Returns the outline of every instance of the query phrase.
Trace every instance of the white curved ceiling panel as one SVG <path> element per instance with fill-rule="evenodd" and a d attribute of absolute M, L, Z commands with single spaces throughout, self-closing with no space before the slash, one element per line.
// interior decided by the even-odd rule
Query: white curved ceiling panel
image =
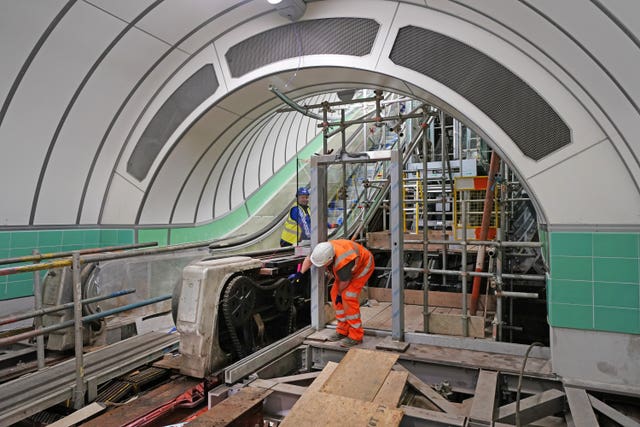
<path fill-rule="evenodd" d="M 280 113 L 285 117 L 286 126 L 280 130 L 276 144 L 276 149 L 274 154 L 273 163 L 274 170 L 278 170 L 284 166 L 288 160 L 292 158 L 294 153 L 288 156 L 287 155 L 287 151 L 288 145 L 293 145 L 296 143 L 292 139 L 292 135 L 297 133 L 298 129 L 295 124 L 300 124 L 300 120 L 295 120 L 302 114 L 295 112 Z M 247 195 L 251 193 L 247 191 Z"/>
<path fill-rule="evenodd" d="M 154 185 L 148 190 L 139 222 L 146 224 L 153 223 L 170 223 L 169 216 L 178 197 L 179 193 L 193 166 L 204 153 L 215 138 L 228 127 L 229 123 L 237 120 L 237 116 L 219 108 L 214 108 L 207 112 L 206 119 L 200 120 L 184 134 L 182 138 L 175 144 L 171 153 L 164 157 L 167 167 L 159 167 L 159 172 L 154 178 Z"/>
<path fill-rule="evenodd" d="M 623 0 L 593 0 L 592 3 L 601 9 L 603 13 L 607 14 L 614 22 L 619 23 L 626 28 L 625 32 L 629 32 L 633 38 L 634 33 L 636 42 L 638 39 L 637 35 L 640 34 L 640 20 L 637 19 L 638 15 L 638 7 L 637 2 L 631 2 Z"/>
<path fill-rule="evenodd" d="M 13 142 L 10 156 L 0 156 L 0 167 L 15 182 L 19 180 L 24 191 L 11 191 L 6 180 L 0 180 L 0 193 L 6 194 L 3 203 L 9 207 L 5 218 L 6 224 L 23 224 L 26 220 L 30 223 L 32 203 L 24 194 L 30 194 L 33 200 L 38 190 L 38 181 L 50 147 L 56 136 L 56 130 L 74 92 L 108 44 L 125 26 L 123 22 L 84 3 L 79 3 L 73 6 L 50 35 L 33 61 L 14 97 L 0 129 L 0 140 Z"/>
<path fill-rule="evenodd" d="M 213 204 L 216 213 L 230 211 L 240 204 L 232 204 L 231 197 L 231 193 L 234 189 L 233 174 L 242 152 L 236 144 L 229 146 L 225 149 L 224 162 L 221 158 L 215 168 L 217 169 L 220 165 L 219 174 L 215 177 L 216 183 L 215 197 Z M 242 192 L 240 185 L 237 191 Z"/>
<path fill-rule="evenodd" d="M 93 75 L 77 98 L 56 142 L 45 174 L 38 204 L 44 206 L 36 211 L 35 224 L 62 224 L 75 222 L 86 180 L 77 179 L 77 176 L 88 177 L 95 153 L 99 150 L 103 136 L 122 101 L 146 70 L 146 64 L 151 63 L 161 56 L 165 48 L 164 44 L 142 32 L 135 30 L 127 33 L 112 50 Z M 58 209 L 47 209 L 46 206 L 54 206 L 60 204 Z M 83 150 L 78 150 L 78 146 L 82 146 Z M 61 187 L 66 191 L 60 192 Z"/>
<path fill-rule="evenodd" d="M 136 126 L 137 121 L 155 92 L 179 65 L 187 58 L 183 52 L 173 50 L 161 59 L 156 67 L 145 71 L 145 78 L 137 81 L 135 85 L 129 88 L 129 94 L 122 101 L 115 116 L 110 117 L 109 127 L 105 131 L 101 138 L 102 148 L 99 153 L 94 153 L 95 164 L 85 192 L 85 201 L 82 207 L 81 218 L 81 223 L 101 223 L 100 215 L 109 186 L 110 180 L 123 150 L 123 143 L 130 138 L 132 129 Z"/>
<path fill-rule="evenodd" d="M 546 212 L 556 225 L 590 225 L 594 224 L 633 225 L 640 224 L 640 196 L 622 163 L 620 158 L 607 141 L 603 142 L 571 158 L 554 168 L 528 179 L 530 186 L 535 187 L 537 200 L 545 207 Z"/>
<path fill-rule="evenodd" d="M 144 193 L 132 183 L 120 175 L 116 174 L 113 179 L 112 184 L 112 191 L 108 194 L 103 215 L 103 219 L 102 223 L 107 225 L 112 224 L 134 224 L 139 206 L 142 200 Z"/>
<path fill-rule="evenodd" d="M 219 15 L 222 12 L 232 7 L 236 7 L 239 2 L 236 0 L 190 0 L 185 8 L 185 2 L 180 0 L 166 0 L 161 3 L 142 20 L 138 27 L 173 45 L 179 42 L 184 36 L 203 23 L 207 18 Z"/>
<path fill-rule="evenodd" d="M 272 130 L 277 126 L 281 126 L 285 115 L 281 114 L 276 114 L 264 121 L 256 121 L 254 125 L 256 129 L 255 134 L 254 132 L 248 133 L 246 138 L 241 143 L 246 145 L 249 149 L 246 166 L 239 169 L 236 173 L 243 189 L 242 193 L 248 195 L 252 193 L 259 188 L 260 182 L 260 164 L 262 149 L 266 139 Z"/>
<path fill-rule="evenodd" d="M 157 0 L 138 0 L 134 1 L 128 0 L 84 0 L 84 1 L 97 7 L 108 13 L 113 15 L 127 22 L 131 22 L 143 11 Z"/>
<path fill-rule="evenodd" d="M 213 192 L 211 185 L 207 185 L 207 180 L 218 158 L 222 153 L 224 149 L 233 139 L 237 134 L 250 127 L 251 123 L 245 119 L 239 119 L 228 124 L 229 128 L 222 135 L 212 140 L 209 146 L 201 159 L 192 166 L 192 171 L 187 180 L 177 202 L 172 223 L 187 223 L 202 222 L 210 219 L 212 214 Z M 200 205 L 202 208 L 198 213 L 197 210 Z M 199 203 L 202 198 L 203 202 Z"/>
<path fill-rule="evenodd" d="M 0 40 L 4 41 L 0 46 L 0 89 L 0 109 L 4 104 L 15 81 L 20 79 L 20 71 L 28 60 L 31 52 L 40 38 L 44 36 L 49 25 L 66 4 L 66 0 L 54 0 L 37 4 L 25 1 L 14 0 L 3 2 L 0 6 Z M 0 122 L 3 117 L 0 112 Z"/>
<path fill-rule="evenodd" d="M 224 10 L 224 15 L 215 19 L 214 15 L 209 20 L 211 21 L 206 23 L 179 45 L 180 48 L 190 52 L 194 52 L 220 35 L 239 24 L 262 14 L 269 13 L 277 15 L 272 6 L 266 1 L 245 0 L 243 1 L 234 1 L 235 4 Z"/>

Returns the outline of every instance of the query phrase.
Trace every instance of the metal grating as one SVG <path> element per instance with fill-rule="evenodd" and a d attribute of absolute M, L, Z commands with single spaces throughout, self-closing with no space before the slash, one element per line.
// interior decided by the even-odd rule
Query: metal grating
<path fill-rule="evenodd" d="M 272 29 L 253 36 L 231 47 L 225 55 L 232 77 L 238 77 L 263 66 L 281 60 L 306 55 L 331 54 L 363 56 L 371 52 L 379 27 L 378 23 L 371 19 L 359 18 L 329 18 L 297 22 Z"/>
<path fill-rule="evenodd" d="M 153 163 L 165 144 L 173 133 L 189 114 L 205 100 L 213 94 L 219 85 L 212 64 L 206 64 L 184 82 L 165 102 L 150 122 L 137 143 L 127 163 L 127 172 L 140 181 L 146 177 Z"/>
<path fill-rule="evenodd" d="M 479 108 L 504 130 L 527 157 L 538 160 L 570 143 L 571 137 L 570 129 L 552 108 L 537 92 L 504 66 L 477 50 L 461 42 L 436 32 L 413 26 L 408 26 L 400 29 L 389 57 L 394 63 L 424 74 L 445 85 L 463 96 Z"/>

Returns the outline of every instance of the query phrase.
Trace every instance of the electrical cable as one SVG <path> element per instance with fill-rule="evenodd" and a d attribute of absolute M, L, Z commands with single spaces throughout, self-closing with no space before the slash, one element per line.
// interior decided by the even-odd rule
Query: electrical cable
<path fill-rule="evenodd" d="M 534 342 L 529 345 L 526 351 L 521 369 L 519 375 L 516 396 L 516 407 L 515 411 L 516 425 L 517 427 L 521 427 L 520 414 L 520 397 L 523 377 L 526 364 L 528 357 L 530 352 L 534 346 L 539 346 L 543 348 L 544 344 L 540 342 Z"/>

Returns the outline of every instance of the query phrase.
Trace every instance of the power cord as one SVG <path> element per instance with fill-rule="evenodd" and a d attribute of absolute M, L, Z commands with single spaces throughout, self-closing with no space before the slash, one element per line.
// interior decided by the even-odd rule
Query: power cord
<path fill-rule="evenodd" d="M 526 351 L 522 365 L 519 375 L 517 388 L 516 399 L 516 407 L 515 411 L 516 425 L 517 427 L 521 427 L 520 414 L 520 398 L 522 383 L 524 372 L 528 358 L 530 352 L 534 346 L 539 346 L 543 348 L 544 344 L 540 342 L 534 342 L 529 345 Z"/>

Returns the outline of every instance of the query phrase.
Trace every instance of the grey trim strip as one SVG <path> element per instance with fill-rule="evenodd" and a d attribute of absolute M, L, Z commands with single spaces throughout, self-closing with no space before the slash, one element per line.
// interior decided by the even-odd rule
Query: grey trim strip
<path fill-rule="evenodd" d="M 158 65 L 175 50 L 179 50 L 178 47 L 201 29 L 207 25 L 230 11 L 242 6 L 253 0 L 241 0 L 236 4 L 211 17 L 195 28 L 179 40 L 172 46 L 157 60 L 150 67 L 134 86 L 117 111 L 104 134 L 89 171 L 78 212 L 77 221 L 79 223 L 81 216 L 85 197 L 89 182 L 96 163 L 104 145 L 111 132 L 112 129 L 124 109 L 137 90 Z M 184 66 L 193 57 L 205 48 L 210 43 L 206 43 L 203 47 L 189 57 L 175 70 L 155 92 L 134 123 L 123 144 L 114 163 L 108 182 L 103 194 L 101 206 L 98 218 L 98 223 L 102 222 L 107 197 L 118 165 L 119 164 L 133 132 L 144 114 L 158 94 L 166 85 Z M 224 35 L 228 30 L 217 36 Z"/>
<path fill-rule="evenodd" d="M 50 35 L 58 24 L 77 1 L 78 0 L 69 0 L 53 19 L 42 34 L 32 49 L 27 58 L 21 67 L 17 75 L 12 84 L 0 110 L 0 126 L 1 126 L 12 100 L 26 73 L 31 64 Z"/>
<path fill-rule="evenodd" d="M 617 25 L 633 43 L 640 49 L 640 41 L 632 31 L 621 21 L 617 17 L 617 16 L 604 6 L 600 0 L 591 0 L 592 3 L 599 9 L 613 22 Z"/>
<path fill-rule="evenodd" d="M 640 224 L 546 224 L 545 230 L 553 232 L 559 232 L 563 231 L 572 232 L 576 232 L 580 231 L 587 232 L 640 232 Z"/>

